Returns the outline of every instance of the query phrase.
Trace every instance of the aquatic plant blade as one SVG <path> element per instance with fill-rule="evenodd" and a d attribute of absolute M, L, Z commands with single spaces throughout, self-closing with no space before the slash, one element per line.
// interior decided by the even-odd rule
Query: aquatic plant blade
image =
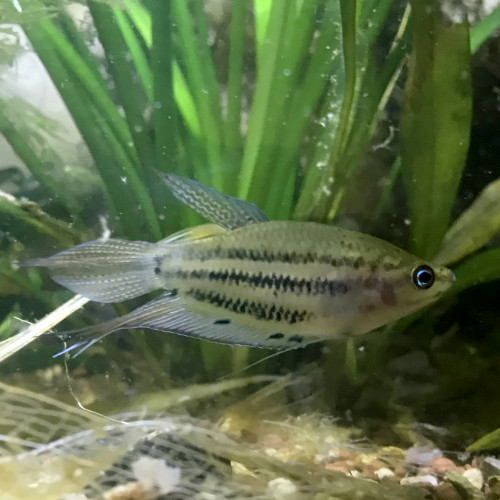
<path fill-rule="evenodd" d="M 431 258 L 436 255 L 448 226 L 452 209 L 468 150 L 472 110 L 472 99 L 470 67 L 469 31 L 467 23 L 451 24 L 442 18 L 438 4 L 432 0 L 415 0 L 412 5 L 414 11 L 413 24 L 413 51 L 410 59 L 401 124 L 401 150 L 403 179 L 405 183 L 412 226 L 410 248 L 416 254 L 424 258 Z"/>
<path fill-rule="evenodd" d="M 46 20 L 31 26 L 22 26 L 62 97 L 94 159 L 105 186 L 104 192 L 108 210 L 114 219 L 114 223 L 118 230 L 125 230 L 128 237 L 143 238 L 145 225 L 149 226 L 150 233 L 157 238 L 161 237 L 158 220 L 148 192 L 137 170 L 138 164 L 135 156 L 130 134 L 125 121 L 120 115 L 106 88 L 102 87 L 100 80 L 95 76 L 92 70 L 76 52 L 53 22 Z M 131 198 L 136 200 L 131 204 Z"/>
<path fill-rule="evenodd" d="M 434 261 L 441 265 L 448 265 L 459 260 L 475 251 L 487 243 L 494 235 L 500 231 L 500 178 L 487 186 L 479 195 L 470 207 L 464 212 L 460 216 L 451 227 L 446 234 L 441 248 Z"/>
<path fill-rule="evenodd" d="M 163 412 L 171 408 L 179 406 L 183 407 L 194 401 L 214 398 L 222 393 L 244 387 L 249 385 L 280 381 L 282 379 L 289 380 L 284 377 L 262 375 L 244 377 L 203 384 L 194 384 L 178 388 L 174 388 L 157 392 L 151 392 L 140 394 L 136 394 L 134 398 L 126 396 L 118 395 L 116 398 L 99 401 L 91 407 L 92 411 L 107 414 L 114 414 L 132 411 Z"/>
<path fill-rule="evenodd" d="M 241 119 L 243 80 L 243 65 L 245 50 L 245 28 L 247 20 L 247 8 L 248 0 L 242 0 L 234 3 L 231 10 L 230 33 L 230 50 L 228 58 L 227 101 L 227 108 L 226 119 L 224 124 L 225 144 L 230 148 L 238 149 L 241 145 Z"/>
<path fill-rule="evenodd" d="M 388 2 L 370 2 L 358 3 L 356 11 L 352 2 L 338 3 L 342 8 L 340 36 L 335 43 L 328 43 L 342 54 L 331 68 L 331 82 L 316 123 L 322 127 L 310 140 L 315 145 L 307 165 L 305 177 L 295 210 L 295 217 L 322 221 L 334 219 L 342 205 L 350 183 L 372 138 L 379 118 L 395 83 L 408 49 L 407 37 L 408 15 L 407 11 L 402 12 L 401 22 L 390 49 L 381 65 L 377 63 L 371 53 L 378 34 L 387 18 Z M 339 23 L 334 20 L 332 24 L 340 28 Z M 336 28 L 329 26 L 327 30 L 331 32 Z"/>
<path fill-rule="evenodd" d="M 474 255 L 463 262 L 454 269 L 457 278 L 456 283 L 445 293 L 450 294 L 457 293 L 473 286 L 493 281 L 500 280 L 500 248 L 495 248 Z"/>
<path fill-rule="evenodd" d="M 102 4 L 90 2 L 89 7 L 97 34 L 103 48 L 107 63 L 107 69 L 113 80 L 116 91 L 116 95 L 124 111 L 126 119 L 135 147 L 142 168 L 154 164 L 153 144 L 143 115 L 146 98 L 142 93 L 136 82 L 137 78 L 136 71 L 128 46 L 124 40 L 122 33 L 115 19 L 113 10 Z"/>
<path fill-rule="evenodd" d="M 260 68 L 262 55 L 265 49 L 265 40 L 272 8 L 272 0 L 253 0 L 254 5 L 253 9 L 255 18 L 255 36 L 256 52 L 257 64 Z"/>
<path fill-rule="evenodd" d="M 272 91 L 276 69 L 282 56 L 282 48 L 284 37 L 284 26 L 293 2 L 274 2 L 272 6 L 270 17 L 265 39 L 266 49 L 259 57 L 259 71 L 257 76 L 250 115 L 248 122 L 248 128 L 244 152 L 241 166 L 238 196 L 244 199 L 248 198 L 256 173 L 259 150 L 264 140 L 265 122 L 273 105 L 271 101 Z"/>
<path fill-rule="evenodd" d="M 485 450 L 498 450 L 500 447 L 500 428 L 499 428 L 483 436 L 474 442 L 466 448 L 466 451 L 470 453 Z"/>
<path fill-rule="evenodd" d="M 494 9 L 491 13 L 480 21 L 473 27 L 471 29 L 470 39 L 471 51 L 474 54 L 479 48 L 493 33 L 496 30 L 500 27 L 500 6 Z"/>
<path fill-rule="evenodd" d="M 54 139 L 59 141 L 62 134 L 57 122 L 44 115 L 34 106 L 23 100 L 16 97 L 0 99 L 0 132 L 16 154 L 30 171 L 35 179 L 41 184 L 48 195 L 62 203 L 70 213 L 76 214 L 80 208 L 75 191 L 70 188 L 66 179 L 62 178 L 60 173 L 65 167 L 63 160 L 53 146 Z M 84 189 L 91 187 L 90 180 L 93 176 L 89 175 L 89 186 L 80 186 Z"/>
<path fill-rule="evenodd" d="M 198 0 L 192 3 L 193 15 L 186 1 L 172 0 L 171 11 L 172 21 L 176 25 L 179 42 L 179 47 L 176 53 L 176 58 L 186 71 L 186 80 L 193 97 L 196 107 L 202 132 L 202 146 L 207 156 L 210 168 L 199 169 L 196 173 L 198 178 L 207 184 L 222 189 L 224 182 L 221 168 L 222 164 L 221 148 L 222 144 L 222 122 L 218 87 L 211 52 L 207 47 L 206 40 L 200 40 L 204 33 L 196 33 L 204 31 L 206 21 L 201 4 Z M 194 30 L 196 23 L 198 30 Z"/>
<path fill-rule="evenodd" d="M 16 221 L 16 225 L 15 229 L 18 229 L 18 223 L 20 222 L 25 224 L 39 233 L 47 235 L 62 246 L 71 246 L 79 242 L 81 235 L 68 224 L 60 220 L 54 218 L 42 210 L 38 204 L 25 200 L 20 200 L 11 195 L 0 190 L 0 214 L 4 217 L 11 217 Z"/>

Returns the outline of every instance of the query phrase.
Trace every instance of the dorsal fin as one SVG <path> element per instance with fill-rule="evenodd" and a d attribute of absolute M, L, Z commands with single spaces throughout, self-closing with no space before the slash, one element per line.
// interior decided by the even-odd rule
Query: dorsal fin
<path fill-rule="evenodd" d="M 160 172 L 160 176 L 177 199 L 198 212 L 201 216 L 214 223 L 228 230 L 268 220 L 265 214 L 254 204 L 241 199 L 225 195 L 213 188 L 207 187 L 194 180 L 189 179 L 170 173 L 164 173 Z"/>
<path fill-rule="evenodd" d="M 178 243 L 184 243 L 197 240 L 202 239 L 216 235 L 226 233 L 226 230 L 219 225 L 213 224 L 205 224 L 181 230 L 168 236 L 157 244 L 166 244 L 168 245 Z"/>

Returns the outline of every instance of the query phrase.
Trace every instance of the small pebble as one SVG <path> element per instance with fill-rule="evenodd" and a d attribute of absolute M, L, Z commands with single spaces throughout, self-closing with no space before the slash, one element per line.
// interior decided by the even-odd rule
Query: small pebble
<path fill-rule="evenodd" d="M 436 489 L 436 500 L 463 500 L 463 498 L 457 490 L 452 484 L 446 482 L 438 485 Z"/>
<path fill-rule="evenodd" d="M 493 476 L 489 478 L 488 479 L 488 484 L 489 488 L 490 496 L 495 499 L 500 498 L 500 476 Z"/>
<path fill-rule="evenodd" d="M 294 500 L 297 492 L 297 487 L 293 482 L 288 479 L 279 477 L 281 478 L 276 478 L 270 481 L 267 486 L 268 493 L 270 494 L 272 499 L 279 500 Z"/>
<path fill-rule="evenodd" d="M 500 459 L 492 457 L 488 457 L 484 459 L 484 460 L 481 466 L 482 471 L 483 475 L 487 477 L 491 476 L 500 475 Z"/>
<path fill-rule="evenodd" d="M 435 458 L 442 457 L 442 452 L 438 449 L 432 449 L 425 447 L 413 446 L 407 450 L 405 461 L 408 464 L 423 466 L 429 465 Z"/>
<path fill-rule="evenodd" d="M 410 485 L 425 484 L 429 484 L 433 486 L 437 486 L 438 482 L 437 478 L 431 475 L 423 475 L 421 476 L 414 476 L 402 478 L 400 482 L 401 485 Z"/>
<path fill-rule="evenodd" d="M 479 489 L 479 490 L 482 489 L 484 481 L 483 476 L 480 470 L 476 468 L 471 468 L 467 470 L 461 474 L 468 479 L 472 485 Z"/>
<path fill-rule="evenodd" d="M 444 479 L 454 485 L 464 499 L 469 500 L 483 499 L 484 497 L 481 491 L 472 484 L 467 478 L 460 474 L 454 471 L 450 471 L 445 474 Z"/>
<path fill-rule="evenodd" d="M 393 477 L 395 475 L 393 471 L 387 468 L 381 468 L 375 471 L 376 478 L 377 477 L 380 481 L 389 477 Z"/>
<path fill-rule="evenodd" d="M 461 472 L 464 469 L 461 469 L 451 460 L 445 457 L 436 457 L 431 461 L 430 465 L 436 474 L 442 475 L 449 471 Z"/>

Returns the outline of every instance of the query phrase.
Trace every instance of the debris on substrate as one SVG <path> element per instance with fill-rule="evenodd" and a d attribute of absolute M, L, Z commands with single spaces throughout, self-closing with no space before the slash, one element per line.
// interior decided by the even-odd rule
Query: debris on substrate
<path fill-rule="evenodd" d="M 404 449 L 392 446 L 378 447 L 363 437 L 358 429 L 339 426 L 334 420 L 317 413 L 291 416 L 283 393 L 290 389 L 291 379 L 285 377 L 268 384 L 248 397 L 222 410 L 217 421 L 205 417 L 134 411 L 111 417 L 104 417 L 20 388 L 0 383 L 0 403 L 2 410 L 0 454 L 0 483 L 2 487 L 2 500 L 41 498 L 45 500 L 218 500 L 231 499 L 296 500 L 414 500 L 425 499 L 448 500 L 500 500 L 500 460 L 492 456 L 448 455 L 430 444 Z M 215 384 L 207 384 L 205 393 L 200 385 L 184 388 L 186 398 L 213 398 Z"/>

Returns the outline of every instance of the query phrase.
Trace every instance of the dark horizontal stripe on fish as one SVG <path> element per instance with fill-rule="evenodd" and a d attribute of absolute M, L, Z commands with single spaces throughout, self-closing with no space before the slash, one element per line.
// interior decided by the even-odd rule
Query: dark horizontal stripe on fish
<path fill-rule="evenodd" d="M 246 284 L 260 288 L 265 288 L 279 292 L 289 292 L 298 294 L 319 295 L 328 295 L 333 296 L 346 294 L 350 289 L 345 280 L 332 280 L 319 278 L 309 279 L 274 274 L 268 275 L 262 273 L 252 274 L 243 272 L 227 271 L 213 271 L 203 270 L 183 271 L 179 270 L 166 273 L 165 277 L 173 277 L 181 279 L 191 279 L 206 280 L 217 283 L 226 284 Z"/>
<path fill-rule="evenodd" d="M 256 302 L 234 297 L 228 297 L 227 295 L 212 291 L 204 291 L 196 289 L 191 289 L 187 291 L 187 295 L 198 301 L 210 304 L 238 314 L 246 314 L 261 320 L 267 320 L 284 321 L 290 324 L 300 323 L 311 317 L 311 313 L 304 310 L 298 310 L 286 309 L 281 306 Z"/>
<path fill-rule="evenodd" d="M 401 264 L 389 262 L 384 262 L 368 261 L 361 257 L 351 257 L 337 258 L 326 255 L 320 255 L 310 252 L 305 253 L 287 252 L 282 252 L 272 253 L 265 250 L 236 248 L 232 249 L 224 249 L 217 247 L 211 250 L 193 252 L 191 255 L 185 255 L 189 259 L 205 261 L 213 259 L 224 259 L 274 263 L 274 262 L 298 264 L 320 263 L 330 265 L 334 267 L 346 266 L 356 269 L 363 267 L 368 267 L 372 272 L 379 269 L 386 270 L 398 269 Z"/>

